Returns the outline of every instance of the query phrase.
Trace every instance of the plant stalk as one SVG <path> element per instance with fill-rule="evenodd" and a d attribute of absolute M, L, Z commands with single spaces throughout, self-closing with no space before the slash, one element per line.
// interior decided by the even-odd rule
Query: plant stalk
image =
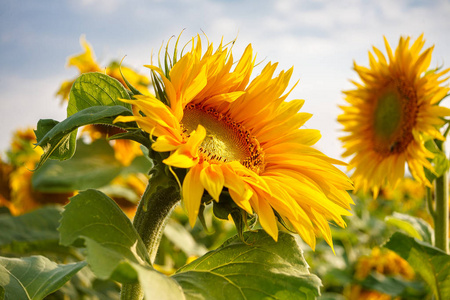
<path fill-rule="evenodd" d="M 133 223 L 136 229 L 145 245 L 149 255 L 151 263 L 153 264 L 156 256 L 165 226 L 173 209 L 180 199 L 180 194 L 177 188 L 172 186 L 171 187 L 159 189 L 150 195 L 150 186 L 149 184 L 138 206 L 136 214 Z M 121 300 L 142 300 L 144 297 L 143 291 L 139 283 L 132 284 L 124 284 L 122 287 Z M 148 200 L 147 210 L 144 209 L 145 204 Z"/>
<path fill-rule="evenodd" d="M 443 175 L 435 180 L 435 186 L 435 240 L 435 246 L 440 249 L 449 254 L 449 241 L 448 237 L 449 233 L 449 208 L 448 185 L 448 171 L 445 171 Z M 438 148 L 443 152 L 445 151 L 444 147 L 444 143 L 442 141 L 438 141 L 437 144 Z"/>

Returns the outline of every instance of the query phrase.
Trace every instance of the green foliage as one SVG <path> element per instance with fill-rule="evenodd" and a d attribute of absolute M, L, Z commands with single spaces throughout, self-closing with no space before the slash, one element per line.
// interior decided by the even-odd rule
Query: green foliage
<path fill-rule="evenodd" d="M 86 262 L 81 262 L 64 265 L 59 265 L 42 256 L 33 256 L 21 259 L 15 258 L 10 258 L 0 257 L 0 285 L 4 290 L 4 299 L 9 300 L 22 299 L 39 300 L 58 289 L 72 277 L 76 273 L 86 265 Z"/>
<path fill-rule="evenodd" d="M 173 280 L 156 271 L 151 267 L 149 257 L 144 245 L 130 221 L 113 200 L 97 190 L 87 190 L 72 198 L 70 203 L 65 208 L 59 229 L 61 236 L 61 243 L 67 246 L 72 244 L 79 239 L 83 239 L 87 250 L 87 262 L 96 276 L 101 279 L 112 279 L 124 283 L 133 283 L 139 281 L 143 288 L 145 294 L 148 299 L 161 299 L 162 295 L 170 299 L 183 299 L 181 290 Z"/>
<path fill-rule="evenodd" d="M 397 227 L 403 230 L 411 236 L 420 240 L 428 243 L 433 245 L 434 238 L 434 234 L 433 230 L 429 224 L 425 221 L 423 219 L 404 214 L 399 213 L 395 213 L 391 216 L 386 217 L 385 220 L 388 225 L 392 225 Z"/>
<path fill-rule="evenodd" d="M 281 232 L 277 243 L 263 230 L 257 231 L 244 233 L 244 242 L 236 236 L 227 241 L 220 247 L 178 270 L 176 274 L 172 276 L 182 287 L 188 299 L 261 299 L 265 297 L 273 297 L 277 299 L 314 299 L 318 296 L 321 283 L 318 277 L 309 273 L 308 266 L 294 238 L 287 233 Z"/>
<path fill-rule="evenodd" d="M 68 117 L 84 109 L 94 106 L 122 106 L 131 109 L 131 105 L 120 101 L 119 99 L 130 99 L 127 91 L 119 81 L 111 77 L 101 73 L 86 73 L 79 76 L 73 84 L 70 92 L 67 110 L 67 115 Z"/>
<path fill-rule="evenodd" d="M 360 284 L 364 287 L 370 290 L 375 290 L 381 293 L 389 295 L 395 297 L 401 297 L 403 299 L 414 300 L 412 299 L 420 300 L 424 299 L 425 293 L 425 288 L 422 282 L 405 280 L 399 276 L 386 276 L 375 272 L 373 272 Z"/>
<path fill-rule="evenodd" d="M 85 144 L 81 139 L 77 143 L 77 150 L 72 159 L 60 162 L 55 160 L 49 161 L 33 174 L 32 183 L 34 189 L 43 192 L 69 192 L 91 188 L 98 188 L 104 186 L 114 179 L 122 170 L 122 165 L 115 158 L 113 149 L 106 140 L 99 139 L 90 144 Z"/>
<path fill-rule="evenodd" d="M 427 178 L 432 183 L 436 178 L 441 177 L 444 173 L 448 171 L 450 164 L 448 159 L 446 155 L 443 151 L 439 149 L 439 145 L 437 144 L 442 144 L 442 141 L 430 139 L 431 140 L 426 141 L 425 144 L 426 149 L 432 152 L 434 156 L 431 162 L 434 167 L 434 173 L 427 169 L 423 169 L 425 170 L 425 174 Z"/>
<path fill-rule="evenodd" d="M 0 214 L 0 227 L 2 230 L 0 237 L 0 252 L 21 255 L 39 251 L 42 252 L 63 252 L 65 248 L 59 244 L 59 235 L 56 229 L 59 225 L 61 208 L 53 206 L 47 206 L 33 211 L 27 214 L 15 217 L 8 214 Z"/>
<path fill-rule="evenodd" d="M 431 289 L 437 300 L 450 299 L 450 255 L 449 255 L 425 242 L 416 239 L 397 232 L 390 239 L 385 245 L 385 247 L 395 252 L 408 262 L 411 266 L 423 279 Z"/>
<path fill-rule="evenodd" d="M 115 118 L 119 115 L 130 115 L 132 114 L 130 110 L 122 106 L 92 106 L 76 113 L 61 122 L 50 120 L 39 121 L 37 127 L 36 134 L 38 147 L 39 146 L 43 148 L 44 152 L 36 168 L 41 167 L 44 162 L 50 158 L 64 160 L 71 158 L 75 152 L 76 130 L 79 127 L 91 124 L 104 124 L 111 125 Z M 50 125 L 55 125 L 51 127 Z"/>

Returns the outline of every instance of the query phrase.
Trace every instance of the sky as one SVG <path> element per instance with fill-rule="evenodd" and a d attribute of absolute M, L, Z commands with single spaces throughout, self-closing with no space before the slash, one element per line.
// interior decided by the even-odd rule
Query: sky
<path fill-rule="evenodd" d="M 385 53 L 383 35 L 395 49 L 400 36 L 410 36 L 414 39 L 423 33 L 427 42 L 424 47 L 435 46 L 431 66 L 450 66 L 450 1 L 358 0 L 324 1 L 282 0 L 223 1 L 201 0 L 39 0 L 0 0 L 0 151 L 5 151 L 9 146 L 13 131 L 20 128 L 35 127 L 39 119 L 55 119 L 61 122 L 66 116 L 66 109 L 55 95 L 61 83 L 65 80 L 73 79 L 77 74 L 76 69 L 66 67 L 67 57 L 82 52 L 79 40 L 83 33 L 93 47 L 98 61 L 104 67 L 112 60 L 119 60 L 126 55 L 124 64 L 148 75 L 148 70 L 142 66 L 150 63 L 152 52 L 156 54 L 162 43 L 184 31 L 181 40 L 186 42 L 193 36 L 204 33 L 213 44 L 218 45 L 222 39 L 227 42 L 238 38 L 232 53 L 236 59 L 249 43 L 257 53 L 257 60 L 262 62 L 254 72 L 255 76 L 267 62 L 279 62 L 278 72 L 294 67 L 291 86 L 298 80 L 298 84 L 288 99 L 306 99 L 302 111 L 314 114 L 304 127 L 321 131 L 322 139 L 314 146 L 332 158 L 340 158 L 343 149 L 338 137 L 343 135 L 336 119 L 341 112 L 338 105 L 345 105 L 342 91 L 354 88 L 348 80 L 359 80 L 352 68 L 354 60 L 360 65 L 368 66 L 368 52 L 373 45 Z"/>

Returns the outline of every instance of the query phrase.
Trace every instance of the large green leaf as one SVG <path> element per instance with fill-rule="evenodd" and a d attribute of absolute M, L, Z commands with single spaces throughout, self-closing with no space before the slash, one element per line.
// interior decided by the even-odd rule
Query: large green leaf
<path fill-rule="evenodd" d="M 245 243 L 238 237 L 231 238 L 220 247 L 178 270 L 176 274 L 172 276 L 182 287 L 187 299 L 267 299 L 315 299 L 320 293 L 321 281 L 317 276 L 309 273 L 308 266 L 293 236 L 280 231 L 278 242 L 276 242 L 262 230 L 244 233 Z"/>
<path fill-rule="evenodd" d="M 0 286 L 2 286 L 5 292 L 4 298 L 8 300 L 25 299 L 39 300 L 58 289 L 72 277 L 77 272 L 87 264 L 84 261 L 65 265 L 59 265 L 42 256 L 33 256 L 22 259 L 0 257 Z"/>
<path fill-rule="evenodd" d="M 61 208 L 53 206 L 46 206 L 20 216 L 13 216 L 4 214 L 0 215 L 0 227 L 2 231 L 0 235 L 0 250 L 4 253 L 27 254 L 33 251 L 40 251 L 61 252 L 65 248 L 59 245 L 59 234 L 57 230 L 59 223 Z"/>
<path fill-rule="evenodd" d="M 114 150 L 106 140 L 100 139 L 90 144 L 86 144 L 80 139 L 77 144 L 77 151 L 70 160 L 60 162 L 55 160 L 49 161 L 34 173 L 32 179 L 33 189 L 43 192 L 69 192 L 77 190 L 82 190 L 90 188 L 98 188 L 106 185 L 116 177 L 121 172 L 123 167 L 120 162 L 115 159 Z"/>
<path fill-rule="evenodd" d="M 412 237 L 417 238 L 430 244 L 433 244 L 434 238 L 434 234 L 433 230 L 429 224 L 423 219 L 400 213 L 394 212 L 394 214 L 385 218 L 386 223 L 397 227 L 403 230 L 407 233 Z"/>
<path fill-rule="evenodd" d="M 416 273 L 420 274 L 431 289 L 438 300 L 450 299 L 450 255 L 447 254 L 439 249 L 434 247 L 429 244 L 397 232 L 390 239 L 385 245 L 385 247 L 395 252 L 409 263 Z"/>
<path fill-rule="evenodd" d="M 63 121 L 59 122 L 52 120 L 40 120 L 38 123 L 36 133 L 38 146 L 42 147 L 44 152 L 37 166 L 38 169 L 49 158 L 64 160 L 71 158 L 75 152 L 76 130 L 78 128 L 90 124 L 111 124 L 118 115 L 132 115 L 131 111 L 125 107 L 121 106 L 93 106 L 78 112 L 72 115 Z"/>
<path fill-rule="evenodd" d="M 65 245 L 70 245 L 79 239 L 83 239 L 87 250 L 87 260 L 91 269 L 99 279 L 111 279 L 126 283 L 140 282 L 147 299 L 184 299 L 181 289 L 174 280 L 154 270 L 151 266 L 149 256 L 141 239 L 128 218 L 121 210 L 114 201 L 99 191 L 93 190 L 87 190 L 72 198 L 70 203 L 66 206 L 62 216 L 60 229 L 61 243 Z"/>
<path fill-rule="evenodd" d="M 107 75 L 100 73 L 85 73 L 78 77 L 72 86 L 69 97 L 69 101 L 67 111 L 67 116 L 70 116 L 86 108 L 93 106 L 110 106 L 121 105 L 131 110 L 131 105 L 120 101 L 119 99 L 130 99 L 128 92 L 119 81 Z"/>

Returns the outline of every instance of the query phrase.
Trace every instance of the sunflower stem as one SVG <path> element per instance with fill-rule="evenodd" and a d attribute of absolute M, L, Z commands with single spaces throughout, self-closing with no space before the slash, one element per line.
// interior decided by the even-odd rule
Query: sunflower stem
<path fill-rule="evenodd" d="M 430 187 L 426 187 L 426 197 L 428 208 L 429 214 L 432 216 L 434 223 L 436 218 L 436 213 L 433 204 L 433 195 L 432 191 Z"/>
<path fill-rule="evenodd" d="M 448 180 L 448 171 L 445 171 L 442 175 L 436 179 L 435 184 L 435 246 L 440 249 L 449 254 L 448 238 L 449 230 L 449 213 Z M 440 150 L 444 152 L 444 141 L 437 141 L 437 145 Z"/>
<path fill-rule="evenodd" d="M 180 199 L 180 193 L 176 187 L 170 186 L 166 188 L 162 188 L 153 193 L 151 193 L 150 183 L 146 189 L 138 206 L 136 214 L 133 223 L 143 242 L 148 252 L 152 264 L 153 264 L 156 256 L 165 226 L 173 209 Z M 123 284 L 121 295 L 121 300 L 140 300 L 144 298 L 143 290 L 138 282 L 133 284 Z M 147 209 L 145 209 L 145 203 L 147 203 Z"/>

